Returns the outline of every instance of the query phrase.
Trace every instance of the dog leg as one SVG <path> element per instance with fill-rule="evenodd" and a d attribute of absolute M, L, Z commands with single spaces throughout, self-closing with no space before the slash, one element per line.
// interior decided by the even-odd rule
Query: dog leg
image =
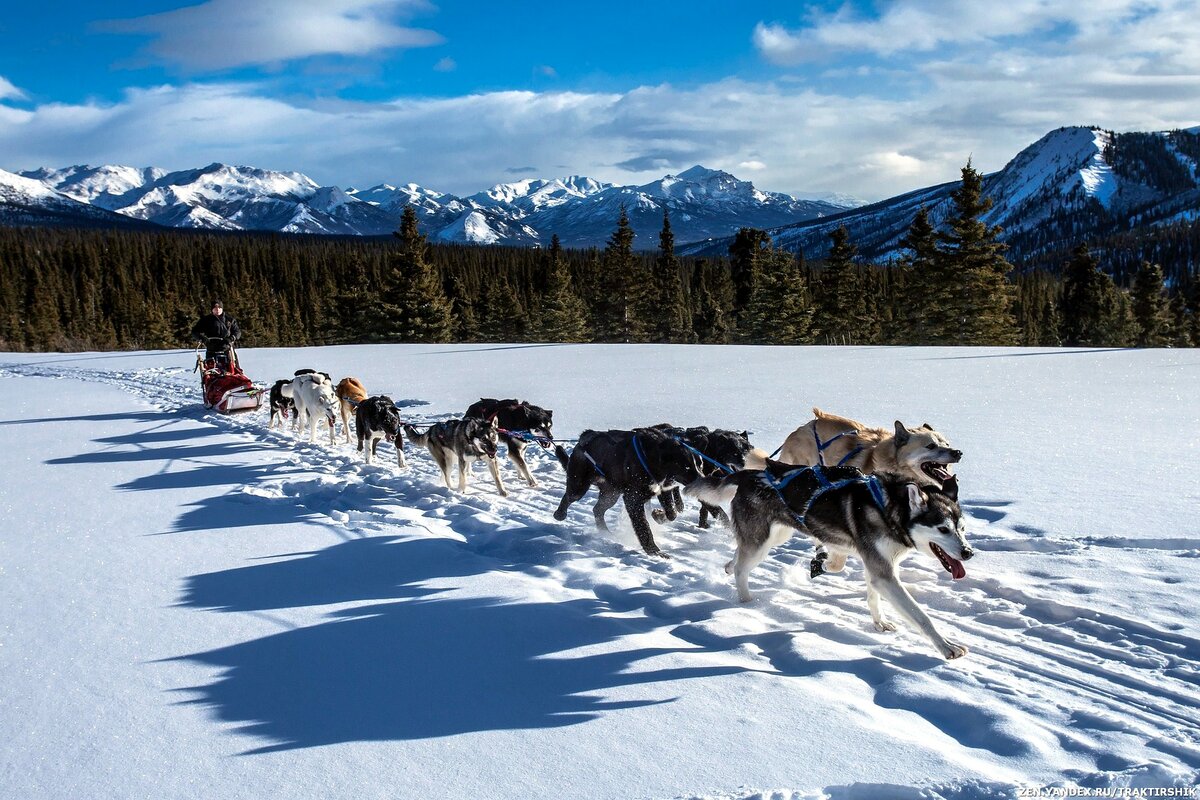
<path fill-rule="evenodd" d="M 501 477 L 499 468 L 498 459 L 494 457 L 487 458 L 488 467 L 495 481 L 498 492 L 503 496 L 507 496 L 508 494 Z"/>
<path fill-rule="evenodd" d="M 723 509 L 717 506 L 701 502 L 701 506 L 698 527 L 705 529 L 710 527 L 708 520 L 709 516 L 720 522 L 727 527 L 729 526 L 729 518 Z"/>
<path fill-rule="evenodd" d="M 565 520 L 569 506 L 583 497 L 591 487 L 594 472 L 591 467 L 582 464 L 582 458 L 578 461 L 568 460 L 566 467 L 566 478 L 563 496 L 558 508 L 554 513 L 554 518 L 559 521 Z"/>
<path fill-rule="evenodd" d="M 464 493 L 466 492 L 467 484 L 467 472 L 468 464 L 465 456 L 459 454 L 458 459 L 459 483 L 459 492 Z"/>
<path fill-rule="evenodd" d="M 350 440 L 349 403 L 342 398 L 339 403 L 342 421 L 343 423 L 344 441 L 348 444 Z"/>
<path fill-rule="evenodd" d="M 525 443 L 511 438 L 508 443 L 508 451 L 510 459 L 516 466 L 520 476 L 525 479 L 530 487 L 536 487 L 538 484 L 532 475 L 524 458 Z"/>
<path fill-rule="evenodd" d="M 630 518 L 639 541 L 645 553 L 649 555 L 669 559 L 669 555 L 662 551 L 655 542 L 651 528 L 645 514 L 645 504 L 650 498 L 633 490 L 629 490 L 624 493 L 624 500 L 627 513 Z"/>
<path fill-rule="evenodd" d="M 876 628 L 881 632 L 895 632 L 897 629 L 895 625 L 887 619 L 880 607 L 880 595 L 869 582 L 867 588 L 867 598 L 869 609 Z"/>
<path fill-rule="evenodd" d="M 951 660 L 966 655 L 968 651 L 966 647 L 945 639 L 937 631 L 928 615 L 923 611 L 905 587 L 900 583 L 893 570 L 874 571 L 869 565 L 868 578 L 869 584 L 899 612 L 909 624 L 920 630 L 946 659 Z"/>
<path fill-rule="evenodd" d="M 654 509 L 651 513 L 655 522 L 659 524 L 663 524 L 667 521 L 674 521 L 678 516 L 678 512 L 682 505 L 682 498 L 678 489 L 674 489 L 661 492 L 658 496 L 662 509 Z"/>
<path fill-rule="evenodd" d="M 620 493 L 610 488 L 605 487 L 601 491 L 598 499 L 593 511 L 595 522 L 597 529 L 608 534 L 609 529 L 605 521 L 605 515 L 615 504 L 620 497 Z"/>
<path fill-rule="evenodd" d="M 739 548 L 734 560 L 733 568 L 739 601 L 743 603 L 750 602 L 753 598 L 748 587 L 748 578 L 751 571 L 764 560 L 770 549 L 770 541 L 764 541 L 760 546 L 739 543 Z"/>
<path fill-rule="evenodd" d="M 407 463 L 404 454 L 402 438 L 398 435 L 395 440 L 398 467 L 402 469 L 407 469 Z"/>

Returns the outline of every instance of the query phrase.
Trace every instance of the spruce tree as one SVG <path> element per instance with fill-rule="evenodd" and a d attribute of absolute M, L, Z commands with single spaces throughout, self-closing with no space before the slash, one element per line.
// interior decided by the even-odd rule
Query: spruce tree
<path fill-rule="evenodd" d="M 980 219 L 993 205 L 992 200 L 982 196 L 982 175 L 968 162 L 962 170 L 962 183 L 952 194 L 954 212 L 946 222 L 947 228 L 939 234 L 941 257 L 946 259 L 945 268 L 939 271 L 943 280 L 954 282 L 943 287 L 949 294 L 948 310 L 951 315 L 949 334 L 953 336 L 955 343 L 967 345 L 1007 345 L 1016 343 L 1018 331 L 1011 312 L 1012 292 L 1007 276 L 1013 267 L 1002 256 L 1006 246 L 997 240 L 1002 230 L 999 226 L 989 226 Z"/>
<path fill-rule="evenodd" d="M 729 248 L 730 268 L 734 291 L 733 319 L 734 325 L 741 325 L 744 314 L 749 305 L 762 268 L 762 263 L 771 246 L 771 240 L 765 231 L 752 228 L 740 228 Z"/>
<path fill-rule="evenodd" d="M 920 207 L 900 245 L 909 251 L 901 260 L 902 282 L 896 321 L 897 337 L 900 343 L 917 345 L 939 343 L 946 340 L 949 302 L 948 291 L 950 282 L 938 272 L 944 265 L 937 247 L 937 234 L 931 222 L 926 208 Z"/>
<path fill-rule="evenodd" d="M 640 342 L 646 339 L 646 321 L 643 316 L 646 306 L 645 298 L 649 281 L 639 259 L 633 252 L 633 242 L 636 235 L 631 227 L 625 207 L 622 204 L 616 228 L 607 243 L 602 260 L 606 283 L 601 293 L 602 301 L 597 320 L 598 331 L 604 340 L 614 342 Z"/>
<path fill-rule="evenodd" d="M 419 232 L 416 214 L 411 206 L 406 206 L 402 215 L 400 228 L 394 235 L 400 243 L 388 257 L 388 272 L 385 277 L 386 284 L 379 302 L 375 307 L 372 321 L 373 339 L 377 341 L 431 343 L 448 342 L 451 335 L 451 305 L 444 292 L 440 278 L 428 259 L 426 239 Z"/>
<path fill-rule="evenodd" d="M 552 238 L 548 256 L 547 283 L 537 330 L 540 340 L 555 342 L 588 342 L 590 338 L 586 307 L 582 299 L 574 289 L 570 271 L 564 259 L 558 236 L 554 234 Z"/>
<path fill-rule="evenodd" d="M 732 311 L 734 290 L 727 265 L 719 262 L 714 263 L 701 260 L 696 263 L 692 277 L 693 321 L 696 340 L 702 343 L 728 343 L 733 333 Z"/>
<path fill-rule="evenodd" d="M 1167 305 L 1163 292 L 1164 286 L 1162 271 L 1159 265 L 1144 261 L 1135 278 L 1132 290 L 1132 302 L 1133 312 L 1137 327 L 1136 344 L 1140 347 L 1162 347 L 1166 342 L 1166 333 L 1168 328 L 1166 315 Z"/>
<path fill-rule="evenodd" d="M 684 290 L 679 263 L 674 251 L 674 235 L 671 228 L 668 210 L 664 206 L 663 217 L 663 227 L 660 233 L 660 244 L 654 270 L 654 292 L 648 296 L 650 302 L 643 315 L 649 322 L 653 339 L 660 342 L 688 342 L 693 340 L 691 312 Z"/>
<path fill-rule="evenodd" d="M 810 342 L 813 310 L 801 268 L 792 254 L 782 249 L 770 249 L 762 260 L 760 273 L 738 329 L 738 341 L 761 344 L 804 344 Z"/>
<path fill-rule="evenodd" d="M 870 341 L 870 326 L 859 269 L 853 260 L 858 247 L 850 242 L 848 230 L 842 225 L 830 233 L 831 245 L 824 270 L 820 273 L 816 283 L 815 300 L 816 311 L 815 324 L 819 340 L 828 344 L 861 343 Z"/>

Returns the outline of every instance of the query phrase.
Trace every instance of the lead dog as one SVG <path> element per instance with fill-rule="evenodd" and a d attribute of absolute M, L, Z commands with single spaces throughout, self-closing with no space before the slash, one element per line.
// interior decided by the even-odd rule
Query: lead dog
<path fill-rule="evenodd" d="M 773 547 L 786 541 L 799 529 L 843 559 L 851 552 L 862 559 L 866 573 L 868 605 L 876 628 L 883 632 L 896 630 L 880 609 L 879 598 L 884 597 L 910 625 L 920 630 L 947 660 L 964 656 L 968 648 L 943 638 L 898 578 L 897 563 L 915 550 L 937 560 L 956 580 L 967 575 L 962 562 L 973 557 L 973 550 L 966 544 L 957 497 L 957 481 L 952 478 L 942 487 L 920 487 L 907 477 L 886 473 L 868 477 L 849 467 L 816 468 L 799 467 L 771 461 L 766 471 L 743 471 L 724 478 L 703 478 L 686 491 L 709 502 L 729 501 L 737 548 L 736 556 L 726 566 L 726 572 L 734 574 L 740 601 L 749 602 L 748 575 Z"/>
<path fill-rule="evenodd" d="M 370 465 L 380 439 L 385 439 L 396 446 L 398 467 L 406 468 L 403 447 L 402 425 L 398 409 L 395 404 L 389 397 L 382 395 L 365 399 L 356 406 L 355 413 L 356 431 L 359 451 L 365 451 L 365 462 Z"/>
<path fill-rule="evenodd" d="M 482 398 L 467 409 L 464 417 L 476 417 L 489 421 L 495 420 L 502 431 L 499 436 L 506 443 L 509 457 L 531 488 L 538 485 L 532 475 L 524 458 L 524 451 L 529 441 L 523 436 L 514 432 L 528 432 L 530 436 L 552 439 L 552 411 L 532 404 L 514 399 L 499 400 L 491 398 Z"/>
<path fill-rule="evenodd" d="M 303 373 L 294 378 L 291 385 L 293 401 L 296 407 L 297 423 L 302 431 L 305 426 L 309 428 L 309 442 L 314 442 L 317 428 L 321 417 L 327 419 L 330 430 L 330 444 L 334 443 L 335 412 L 338 406 L 338 401 L 331 383 L 323 373 Z"/>
<path fill-rule="evenodd" d="M 411 443 L 427 448 L 441 471 L 447 488 L 451 488 L 450 473 L 453 463 L 457 461 L 459 472 L 458 490 L 465 493 L 467 483 L 468 461 L 485 460 L 501 495 L 508 496 L 500 475 L 496 456 L 499 438 L 496 420 L 489 422 L 473 417 L 467 417 L 460 420 L 451 420 L 437 423 L 429 427 L 425 433 L 419 433 L 413 426 L 405 424 L 403 428 Z"/>
<path fill-rule="evenodd" d="M 350 442 L 349 427 L 349 419 L 354 416 L 357 421 L 356 406 L 368 398 L 368 394 L 363 385 L 356 377 L 344 377 L 335 388 L 335 394 L 339 401 L 340 413 L 343 424 L 343 429 L 346 443 Z"/>
<path fill-rule="evenodd" d="M 945 437 L 926 423 L 919 428 L 907 428 L 899 421 L 895 421 L 893 430 L 871 427 L 851 419 L 827 413 L 814 407 L 814 419 L 792 432 L 785 441 L 780 452 L 779 460 L 787 464 L 806 465 L 824 464 L 852 466 L 866 473 L 886 472 L 905 476 L 920 486 L 941 484 L 952 476 L 948 465 L 961 461 L 962 451 L 952 448 Z"/>
<path fill-rule="evenodd" d="M 554 515 L 557 520 L 564 521 L 569 506 L 584 496 L 594 484 L 601 492 L 593 511 L 597 528 L 604 533 L 609 531 L 604 518 L 605 514 L 621 497 L 643 550 L 649 555 L 669 558 L 657 545 L 645 515 L 645 504 L 654 497 L 689 483 L 701 476 L 698 459 L 667 433 L 655 428 L 641 428 L 633 430 L 584 431 L 569 457 L 561 446 L 556 446 L 555 453 L 567 474 L 564 495 Z M 667 519 L 674 519 L 675 512 L 671 504 L 663 506 Z"/>

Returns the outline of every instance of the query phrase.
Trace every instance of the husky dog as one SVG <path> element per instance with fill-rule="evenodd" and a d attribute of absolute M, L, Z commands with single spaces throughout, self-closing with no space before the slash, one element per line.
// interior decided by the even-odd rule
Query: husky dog
<path fill-rule="evenodd" d="M 453 462 L 457 460 L 459 475 L 458 491 L 465 492 L 467 483 L 468 461 L 485 460 L 496 484 L 498 492 L 504 497 L 508 494 L 500 475 L 496 458 L 499 436 L 495 419 L 489 422 L 472 416 L 459 420 L 450 420 L 437 423 L 428 428 L 425 433 L 419 433 L 412 425 L 405 424 L 403 428 L 411 443 L 428 449 L 442 473 L 447 488 L 451 488 L 450 473 Z"/>
<path fill-rule="evenodd" d="M 277 420 L 281 429 L 284 427 L 284 422 L 288 417 L 289 411 L 296 410 L 292 397 L 291 379 L 281 379 L 276 381 L 270 390 L 269 398 L 270 416 L 268 430 L 274 429 Z M 295 421 L 293 417 L 293 425 Z"/>
<path fill-rule="evenodd" d="M 599 488 L 600 495 L 593 511 L 597 527 L 600 531 L 609 532 L 603 515 L 622 497 L 640 544 L 648 555 L 668 557 L 657 545 L 645 515 L 645 504 L 654 497 L 689 483 L 701 476 L 699 460 L 679 442 L 663 431 L 655 428 L 640 428 L 634 430 L 584 431 L 569 457 L 561 446 L 556 446 L 555 453 L 567 474 L 564 495 L 554 515 L 557 520 L 564 521 L 569 506 L 584 496 L 593 484 Z M 663 505 L 667 519 L 675 519 L 674 504 Z"/>
<path fill-rule="evenodd" d="M 893 431 L 867 426 L 854 420 L 826 413 L 814 407 L 814 419 L 792 432 L 784 442 L 779 459 L 786 463 L 800 465 L 843 465 L 855 467 L 866 473 L 887 472 L 905 476 L 920 486 L 939 485 L 952 476 L 948 465 L 961 461 L 962 451 L 952 448 L 946 438 L 926 423 L 919 428 L 909 429 L 896 420 Z"/>
<path fill-rule="evenodd" d="M 328 421 L 330 432 L 330 444 L 334 443 L 335 412 L 338 406 L 338 402 L 332 383 L 321 373 L 302 373 L 294 378 L 291 385 L 292 395 L 296 408 L 297 423 L 302 431 L 307 426 L 309 430 L 309 441 L 314 442 L 319 421 L 322 416 Z"/>
<path fill-rule="evenodd" d="M 346 444 L 350 442 L 349 429 L 350 431 L 349 420 L 353 415 L 357 419 L 355 412 L 355 407 L 366 399 L 368 395 L 363 384 L 355 377 L 344 377 L 335 388 L 335 394 L 339 401 L 340 411 Z M 361 448 L 361 436 L 360 438 L 360 450 Z"/>
<path fill-rule="evenodd" d="M 402 425 L 398 409 L 395 404 L 389 397 L 383 395 L 364 399 L 355 408 L 355 424 L 359 451 L 365 451 L 365 462 L 370 465 L 381 438 L 396 445 L 398 467 L 407 468 L 403 450 L 403 438 L 400 434 Z"/>
<path fill-rule="evenodd" d="M 962 563 L 974 554 L 965 539 L 957 497 L 957 482 L 953 477 L 942 486 L 919 486 L 906 476 L 884 473 L 868 477 L 850 467 L 796 467 L 772 460 L 765 471 L 741 471 L 725 478 L 703 478 L 688 488 L 688 493 L 714 503 L 729 499 L 738 552 L 725 569 L 734 575 L 740 601 L 749 602 L 748 575 L 772 547 L 787 541 L 797 529 L 811 536 L 843 560 L 851 552 L 862 559 L 866 573 L 868 606 L 876 628 L 883 632 L 896 630 L 880 609 L 880 596 L 886 599 L 910 625 L 920 630 L 947 660 L 965 655 L 968 649 L 943 637 L 898 579 L 897 564 L 914 549 L 935 559 L 957 580 L 967 575 Z"/>
<path fill-rule="evenodd" d="M 663 423 L 653 427 L 675 437 L 701 454 L 699 466 L 703 476 L 721 475 L 744 469 L 762 469 L 766 466 L 767 453 L 750 445 L 747 431 L 738 432 L 720 429 L 712 430 L 704 426 L 683 429 Z M 682 498 L 679 487 L 658 497 L 664 508 L 653 512 L 654 520 L 661 524 L 666 518 L 674 519 L 678 511 L 682 510 Z M 709 528 L 708 516 L 727 522 L 727 516 L 722 508 L 701 502 L 698 528 Z M 674 509 L 668 510 L 667 505 L 673 505 Z"/>
<path fill-rule="evenodd" d="M 500 400 L 484 398 L 468 407 L 464 417 L 477 417 L 489 422 L 495 420 L 502 431 L 499 436 L 506 443 L 509 457 L 530 487 L 537 487 L 537 483 L 531 474 L 523 454 L 529 441 L 524 437 L 509 432 L 527 432 L 533 436 L 548 439 L 552 438 L 552 411 L 526 402 L 513 399 Z"/>

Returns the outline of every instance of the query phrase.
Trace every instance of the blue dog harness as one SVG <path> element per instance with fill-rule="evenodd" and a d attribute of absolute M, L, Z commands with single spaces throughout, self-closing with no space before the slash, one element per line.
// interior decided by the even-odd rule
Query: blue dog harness
<path fill-rule="evenodd" d="M 817 426 L 814 422 L 813 427 L 813 433 L 817 451 L 818 462 L 822 466 L 826 466 L 823 455 L 824 451 L 834 444 L 836 441 L 845 436 L 858 436 L 858 430 L 844 431 L 835 435 L 826 441 L 822 442 L 817 431 Z M 835 466 L 842 466 L 849 460 L 863 451 L 864 446 L 860 444 L 855 448 L 846 454 Z"/>
<path fill-rule="evenodd" d="M 870 491 L 873 499 L 881 511 L 887 508 L 887 496 L 877 476 L 860 474 L 856 476 L 835 481 L 830 481 L 821 465 L 798 467 L 787 472 L 780 478 L 776 478 L 766 470 L 762 471 L 761 478 L 764 484 L 776 491 L 785 506 L 799 524 L 803 526 L 808 511 L 814 502 L 826 493 L 857 484 L 866 485 Z M 795 477 L 810 471 L 818 483 L 817 489 L 807 500 L 801 511 L 796 511 L 789 506 L 783 494 L 783 490 Z"/>

